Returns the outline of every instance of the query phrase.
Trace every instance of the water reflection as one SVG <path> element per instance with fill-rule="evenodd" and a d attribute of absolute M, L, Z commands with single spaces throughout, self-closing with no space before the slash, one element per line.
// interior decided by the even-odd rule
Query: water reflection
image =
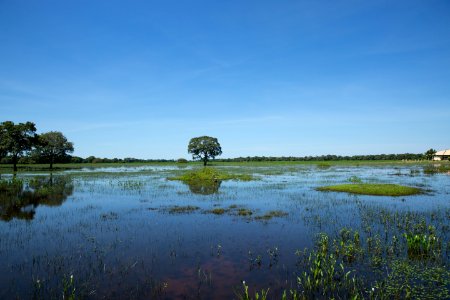
<path fill-rule="evenodd" d="M 9 181 L 4 180 L 0 182 L 0 220 L 6 221 L 10 221 L 15 218 L 25 220 L 33 220 L 36 208 L 40 205 L 51 206 L 60 206 L 73 192 L 74 187 L 71 178 L 63 176 L 54 177 L 52 176 L 47 177 L 41 176 L 32 179 L 27 182 L 17 179 Z"/>
<path fill-rule="evenodd" d="M 209 181 L 189 182 L 184 183 L 189 186 L 190 191 L 195 194 L 208 195 L 214 194 L 218 193 L 222 181 L 216 180 L 218 181 Z"/>

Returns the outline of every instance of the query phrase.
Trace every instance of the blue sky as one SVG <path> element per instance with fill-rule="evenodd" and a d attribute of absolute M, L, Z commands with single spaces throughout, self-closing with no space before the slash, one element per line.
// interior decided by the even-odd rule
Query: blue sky
<path fill-rule="evenodd" d="M 202 135 L 216 136 L 223 146 L 223 157 L 256 155 L 291 156 L 338 154 L 422 153 L 431 147 L 438 149 L 450 148 L 450 1 L 193 1 L 41 1 L 0 0 L 0 120 L 34 121 L 40 131 L 61 130 L 75 145 L 75 156 L 169 158 L 188 157 L 187 145 L 190 138 Z"/>

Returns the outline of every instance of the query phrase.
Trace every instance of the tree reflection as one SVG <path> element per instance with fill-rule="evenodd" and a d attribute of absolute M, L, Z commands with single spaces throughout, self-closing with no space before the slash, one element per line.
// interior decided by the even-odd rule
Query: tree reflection
<path fill-rule="evenodd" d="M 6 221 L 10 221 L 15 218 L 25 220 L 33 220 L 37 206 L 41 205 L 50 206 L 60 206 L 73 192 L 74 187 L 71 178 L 63 176 L 54 177 L 51 175 L 48 177 L 40 176 L 34 178 L 27 182 L 14 178 L 10 181 L 4 180 L 0 181 L 0 220 Z"/>
<path fill-rule="evenodd" d="M 195 194 L 209 195 L 218 193 L 222 181 L 216 180 L 210 180 L 206 181 L 189 182 L 185 182 L 189 187 L 190 191 Z"/>

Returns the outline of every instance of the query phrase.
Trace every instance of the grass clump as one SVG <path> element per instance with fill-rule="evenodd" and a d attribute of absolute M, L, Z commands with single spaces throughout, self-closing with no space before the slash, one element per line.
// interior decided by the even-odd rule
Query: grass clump
<path fill-rule="evenodd" d="M 428 175 L 442 173 L 450 173 L 450 164 L 440 164 L 436 165 L 428 165 L 423 168 L 423 173 Z"/>
<path fill-rule="evenodd" d="M 330 186 L 326 186 L 317 188 L 317 190 L 322 191 L 347 192 L 347 193 L 367 195 L 384 196 L 403 196 L 419 194 L 421 193 L 421 189 L 413 187 L 397 185 L 398 184 L 381 184 L 359 183 L 354 184 L 345 184 Z"/>
<path fill-rule="evenodd" d="M 215 181 L 232 180 L 249 181 L 254 180 L 252 176 L 248 174 L 233 174 L 215 169 L 216 168 L 203 167 L 205 168 L 198 169 L 191 171 L 185 173 L 179 176 L 167 178 L 170 180 L 178 180 L 190 183 L 196 182 Z"/>
<path fill-rule="evenodd" d="M 270 211 L 265 214 L 261 216 L 256 216 L 255 219 L 258 220 L 269 220 L 275 217 L 284 217 L 288 215 L 289 214 L 285 212 L 280 210 L 273 210 L 275 211 Z"/>
<path fill-rule="evenodd" d="M 239 210 L 238 208 L 237 215 L 240 216 L 250 216 L 254 213 L 250 210 L 245 208 L 240 208 Z"/>
<path fill-rule="evenodd" d="M 175 205 L 177 206 L 170 207 L 168 210 L 169 213 L 173 214 L 190 213 L 199 209 L 199 207 L 195 206 L 187 205 L 189 206 L 181 206 Z"/>
<path fill-rule="evenodd" d="M 218 215 L 222 215 L 227 212 L 228 212 L 228 210 L 223 208 L 215 208 L 206 212 Z"/>

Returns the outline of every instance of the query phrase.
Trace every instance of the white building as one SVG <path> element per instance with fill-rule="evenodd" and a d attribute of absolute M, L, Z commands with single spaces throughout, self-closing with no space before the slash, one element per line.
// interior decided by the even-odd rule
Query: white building
<path fill-rule="evenodd" d="M 450 156 L 450 149 L 445 150 L 437 151 L 433 157 L 433 160 L 437 161 L 444 160 L 449 160 Z"/>

